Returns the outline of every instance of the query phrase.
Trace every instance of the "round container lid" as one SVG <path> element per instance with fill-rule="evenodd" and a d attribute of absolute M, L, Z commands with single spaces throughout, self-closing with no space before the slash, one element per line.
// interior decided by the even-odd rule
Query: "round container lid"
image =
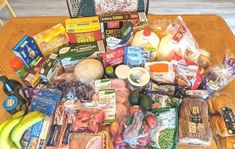
<path fill-rule="evenodd" d="M 18 103 L 19 102 L 17 97 L 15 96 L 9 96 L 3 101 L 3 105 L 2 105 L 5 110 L 8 111 L 15 109 L 17 107 Z"/>
<path fill-rule="evenodd" d="M 109 75 L 111 75 L 114 71 L 113 67 L 111 66 L 109 66 L 105 68 L 106 73 Z"/>
<path fill-rule="evenodd" d="M 23 64 L 21 59 L 18 57 L 14 57 L 10 62 L 10 64 L 14 70 L 19 70 L 23 68 L 24 66 L 24 64 Z"/>
<path fill-rule="evenodd" d="M 145 69 L 141 67 L 134 67 L 136 68 L 132 68 L 129 73 L 128 76 L 128 80 L 130 83 L 132 85 L 140 87 L 145 86 L 150 80 L 150 76 L 149 72 Z"/>
<path fill-rule="evenodd" d="M 128 75 L 130 71 L 130 67 L 126 65 L 119 65 L 115 70 L 115 74 L 118 78 L 123 79 L 127 79 L 128 77 Z"/>

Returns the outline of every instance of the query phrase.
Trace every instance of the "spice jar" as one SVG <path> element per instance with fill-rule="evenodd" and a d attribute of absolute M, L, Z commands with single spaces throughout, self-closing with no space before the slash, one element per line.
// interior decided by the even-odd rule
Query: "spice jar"
<path fill-rule="evenodd" d="M 209 66 L 210 58 L 210 53 L 204 50 L 199 50 L 200 54 L 197 62 L 198 64 L 199 65 L 204 68 L 207 68 Z"/>
<path fill-rule="evenodd" d="M 20 58 L 18 57 L 14 57 L 10 62 L 11 67 L 16 71 L 17 76 L 21 78 L 24 77 L 27 71 L 27 69 Z"/>

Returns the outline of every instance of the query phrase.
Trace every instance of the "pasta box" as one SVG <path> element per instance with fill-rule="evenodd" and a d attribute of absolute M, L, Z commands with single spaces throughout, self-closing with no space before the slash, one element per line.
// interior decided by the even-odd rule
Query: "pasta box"
<path fill-rule="evenodd" d="M 42 57 L 42 54 L 39 48 L 36 43 L 32 37 L 26 35 L 19 41 L 13 49 L 13 51 L 16 55 L 18 57 L 22 59 L 22 60 L 28 68 L 32 68 L 34 66 L 38 59 Z"/>
<path fill-rule="evenodd" d="M 62 47 L 59 52 L 59 56 L 63 67 L 65 71 L 69 72 L 74 70 L 75 66 L 82 60 L 86 58 L 100 58 L 102 53 L 106 52 L 105 51 L 105 48 L 103 40 L 101 40 L 99 41 L 90 42 L 88 43 L 74 44 L 67 46 Z"/>
<path fill-rule="evenodd" d="M 58 51 L 58 47 L 68 44 L 68 39 L 65 28 L 64 27 L 62 24 L 58 24 L 46 30 L 41 32 L 33 37 L 35 40 L 41 51 L 44 56 L 47 56 L 51 54 L 52 53 L 57 53 Z"/>
<path fill-rule="evenodd" d="M 97 16 L 93 16 L 95 17 L 84 17 L 73 19 L 66 19 L 65 21 L 66 27 L 66 31 L 68 35 L 70 44 L 71 43 L 80 43 L 91 42 L 95 41 L 102 40 L 102 36 L 101 35 L 99 17 Z"/>

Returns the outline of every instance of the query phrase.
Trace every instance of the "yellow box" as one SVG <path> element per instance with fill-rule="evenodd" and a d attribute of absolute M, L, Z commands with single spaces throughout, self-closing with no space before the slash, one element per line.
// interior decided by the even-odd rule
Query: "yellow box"
<path fill-rule="evenodd" d="M 68 44 L 68 39 L 66 31 L 63 25 L 62 24 L 58 24 L 54 26 L 32 37 L 35 39 L 35 40 L 43 55 L 46 56 L 51 54 L 52 53 L 57 53 L 60 46 Z"/>
<path fill-rule="evenodd" d="M 66 28 L 67 33 L 76 33 L 93 32 L 99 30 L 100 30 L 100 24 L 99 17 L 97 16 L 93 16 L 95 17 L 84 17 L 72 19 L 67 19 L 65 20 Z"/>

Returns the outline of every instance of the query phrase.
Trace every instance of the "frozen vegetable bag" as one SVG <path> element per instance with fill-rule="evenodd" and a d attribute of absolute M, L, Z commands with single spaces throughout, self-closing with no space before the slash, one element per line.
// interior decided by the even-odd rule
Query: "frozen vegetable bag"
<path fill-rule="evenodd" d="M 148 2 L 149 0 L 66 0 L 67 2 L 67 4 L 70 15 L 71 18 L 83 16 L 87 16 L 104 15 L 108 15 L 125 13 L 134 12 L 147 12 L 148 4 Z M 146 1 L 146 5 L 145 2 L 145 1 Z"/>
<path fill-rule="evenodd" d="M 159 109 L 156 109 L 152 110 L 153 114 L 154 112 L 156 116 L 157 114 L 158 124 L 154 131 L 152 132 L 151 133 L 151 139 L 150 143 L 148 147 L 150 149 L 176 149 L 177 147 L 178 126 L 178 108 L 163 108 Z"/>
<path fill-rule="evenodd" d="M 179 142 L 184 144 L 193 145 L 207 146 L 210 145 L 211 140 L 210 139 L 210 130 L 209 123 L 208 110 L 207 103 L 204 101 L 198 98 L 184 98 L 180 109 L 179 126 Z"/>

